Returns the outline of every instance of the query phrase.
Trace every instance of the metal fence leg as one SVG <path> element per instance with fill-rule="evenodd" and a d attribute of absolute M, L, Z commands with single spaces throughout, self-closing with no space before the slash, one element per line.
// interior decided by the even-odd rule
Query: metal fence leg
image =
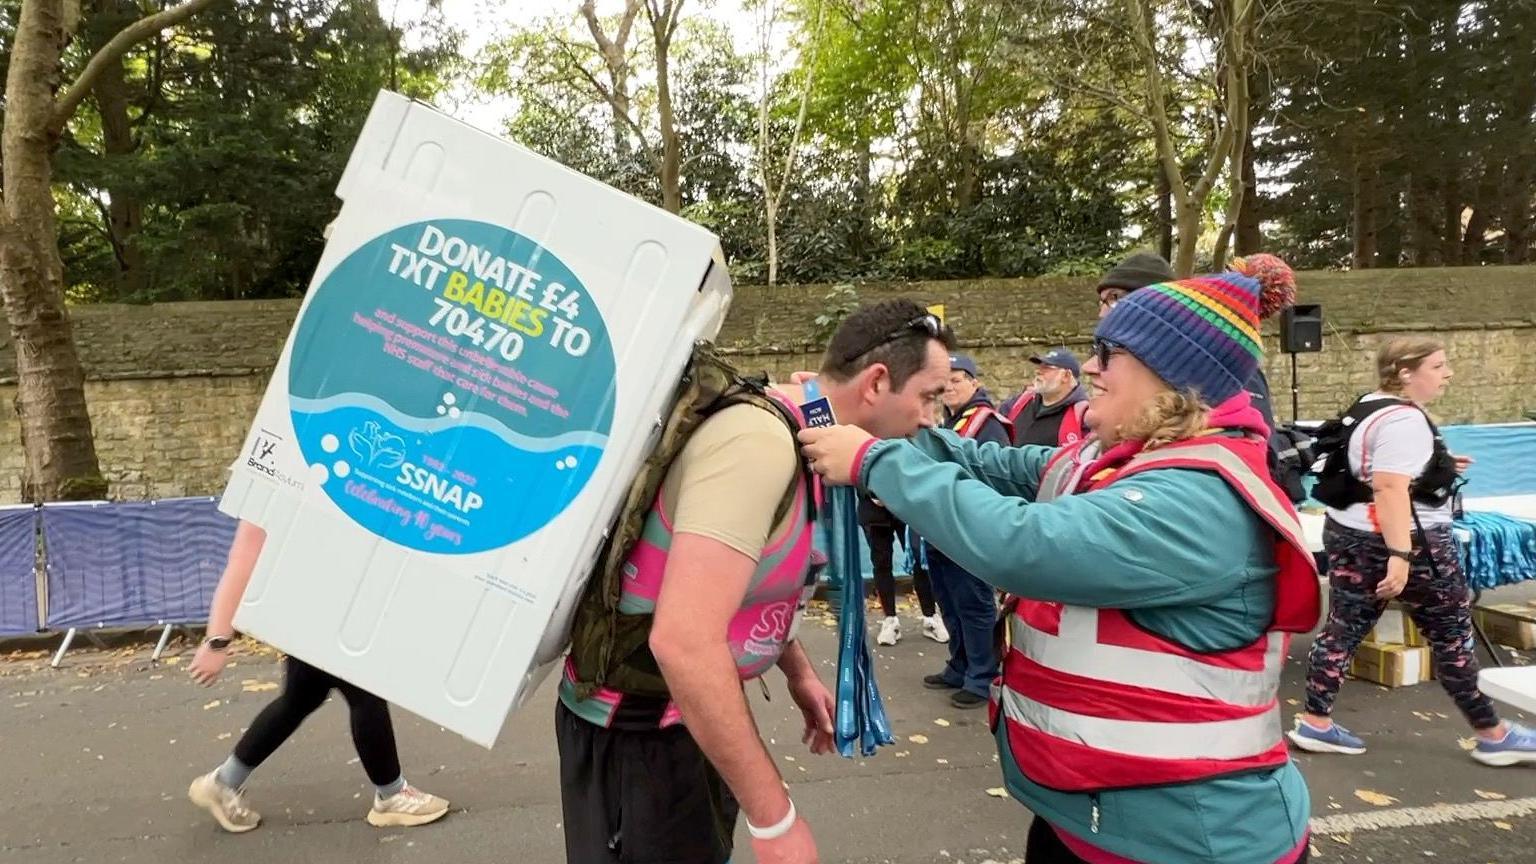
<path fill-rule="evenodd" d="M 175 624 L 166 624 L 160 637 L 156 647 L 152 655 L 152 662 L 158 662 L 167 645 Z"/>
<path fill-rule="evenodd" d="M 63 640 L 51 663 L 52 668 L 57 668 L 60 664 L 65 653 L 70 646 L 76 634 L 76 628 L 72 627 L 67 630 Z"/>

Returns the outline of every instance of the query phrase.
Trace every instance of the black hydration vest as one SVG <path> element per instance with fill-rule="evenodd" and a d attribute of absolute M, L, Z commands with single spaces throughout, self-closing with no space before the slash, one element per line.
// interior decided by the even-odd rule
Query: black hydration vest
<path fill-rule="evenodd" d="M 1317 433 L 1313 451 L 1320 457 L 1326 457 L 1312 493 L 1314 499 L 1334 509 L 1344 509 L 1354 504 L 1371 502 L 1375 497 L 1372 487 L 1354 475 L 1349 466 L 1348 449 L 1350 438 L 1366 419 L 1382 410 L 1408 404 L 1422 412 L 1422 408 L 1407 400 L 1390 397 L 1366 401 L 1358 400 L 1340 416 L 1324 424 Z M 1430 507 L 1441 507 L 1449 501 L 1461 484 L 1455 461 L 1436 425 L 1425 415 L 1434 439 L 1432 456 L 1422 472 L 1410 484 L 1410 497 L 1414 502 Z"/>

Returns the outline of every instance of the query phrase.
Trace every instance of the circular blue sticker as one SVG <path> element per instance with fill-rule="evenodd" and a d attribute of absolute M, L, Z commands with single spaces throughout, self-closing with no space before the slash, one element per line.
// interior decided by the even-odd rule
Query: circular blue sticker
<path fill-rule="evenodd" d="M 493 549 L 526 537 L 549 523 L 581 492 L 597 467 L 611 428 L 616 383 L 613 349 L 599 311 L 577 276 L 551 252 L 512 230 L 480 221 L 443 219 L 406 225 L 375 238 L 354 251 L 314 289 L 295 334 L 289 374 L 290 405 L 296 438 L 314 479 L 345 514 L 375 535 L 417 550 L 461 555 Z"/>

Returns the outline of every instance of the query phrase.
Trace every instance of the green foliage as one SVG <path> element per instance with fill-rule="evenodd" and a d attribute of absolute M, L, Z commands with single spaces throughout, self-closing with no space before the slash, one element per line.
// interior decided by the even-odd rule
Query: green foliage
<path fill-rule="evenodd" d="M 508 102 L 507 134 L 539 152 L 655 204 L 661 201 L 655 48 L 644 11 L 634 22 L 626 48 L 628 116 L 623 120 L 597 87 L 610 81 L 574 1 L 559 18 L 517 21 L 479 57 L 467 61 L 435 11 L 411 23 L 389 21 L 376 0 L 229 0 L 229 7 L 138 47 L 122 63 L 131 147 L 109 147 L 107 107 L 92 99 L 80 108 L 56 156 L 61 240 L 71 299 L 128 301 L 297 295 L 305 288 L 336 206 L 332 190 L 355 136 L 380 86 L 429 99 L 458 78 Z M 1145 113 L 1145 80 L 1129 42 L 1125 0 L 781 0 L 784 50 L 767 60 L 768 151 L 781 161 L 795 127 L 802 82 L 813 81 L 794 174 L 777 213 L 778 275 L 786 283 L 845 283 L 858 280 L 1093 274 L 1130 246 L 1157 246 L 1159 167 Z M 1259 193 L 1244 204 L 1263 226 L 1262 244 L 1302 268 L 1523 261 L 1531 252 L 1536 159 L 1536 4 L 1430 0 L 1263 0 L 1250 85 Z M 723 27 L 729 4 L 690 3 L 669 55 L 680 149 L 682 214 L 718 234 L 738 283 L 766 280 L 768 245 L 758 134 L 762 63 L 753 40 Z M 1226 2 L 1156 0 L 1175 148 L 1187 179 L 1199 174 L 1219 101 L 1209 36 Z M 115 27 L 113 16 L 92 12 L 66 58 L 74 70 Z M 1224 176 L 1206 203 L 1205 224 L 1211 237 L 1234 190 Z M 5 65 L 19 0 L 0 0 L 0 73 Z"/>
<path fill-rule="evenodd" d="M 820 343 L 828 341 L 842 322 L 858 308 L 860 301 L 857 289 L 851 284 L 844 283 L 835 285 L 824 295 L 824 306 L 814 320 L 814 330 L 816 341 Z"/>
<path fill-rule="evenodd" d="M 432 16 L 412 24 L 422 48 L 400 48 L 407 31 L 385 19 L 370 0 L 232 0 L 230 8 L 206 15 L 133 51 L 124 62 L 132 152 L 107 153 L 100 100 L 90 100 L 78 111 L 56 160 L 61 208 L 61 243 L 70 295 L 74 300 L 131 302 L 288 296 L 302 292 L 323 247 L 322 230 L 338 208 L 333 190 L 355 138 L 378 90 L 392 85 L 406 95 L 428 99 L 437 91 L 456 52 L 456 38 Z M 112 200 L 131 201 L 142 211 L 141 227 L 129 237 L 116 236 L 106 213 Z M 142 273 L 130 280 L 118 253 L 129 239 L 143 256 Z M 87 43 L 103 41 L 115 28 L 113 21 L 88 20 Z"/>

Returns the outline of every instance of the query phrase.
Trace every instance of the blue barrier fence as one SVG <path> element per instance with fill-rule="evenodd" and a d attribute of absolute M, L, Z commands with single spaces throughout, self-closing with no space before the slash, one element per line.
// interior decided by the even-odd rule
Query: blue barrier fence
<path fill-rule="evenodd" d="M 233 535 L 235 521 L 217 511 L 215 498 L 203 497 L 143 502 L 116 502 L 0 507 L 0 636 L 24 634 L 49 629 L 189 623 L 204 620 Z M 1476 457 L 1465 493 L 1475 497 L 1536 494 L 1536 423 L 1483 426 L 1449 426 L 1444 430 L 1453 450 Z M 866 580 L 873 574 L 865 538 L 860 536 L 861 571 Z M 46 595 L 39 597 L 37 567 L 46 575 Z M 894 552 L 897 571 L 904 570 L 902 549 Z"/>
<path fill-rule="evenodd" d="M 50 629 L 143 625 L 192 622 L 205 618 L 233 536 L 236 521 L 217 511 L 213 498 L 185 498 L 143 502 L 52 504 L 41 507 L 47 587 L 45 626 Z"/>
<path fill-rule="evenodd" d="M 40 624 L 36 577 L 38 522 L 37 508 L 29 506 L 0 507 L 0 637 L 36 632 Z"/>
<path fill-rule="evenodd" d="M 234 533 L 236 521 L 217 511 L 215 498 L 201 497 L 142 502 L 96 502 L 0 507 L 0 637 L 63 629 L 186 624 L 204 620 Z M 44 590 L 40 592 L 38 573 L 43 573 Z"/>

